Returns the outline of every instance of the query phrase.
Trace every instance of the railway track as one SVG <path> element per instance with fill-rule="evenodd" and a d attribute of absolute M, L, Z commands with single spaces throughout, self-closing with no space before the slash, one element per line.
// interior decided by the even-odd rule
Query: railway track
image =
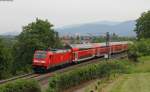
<path fill-rule="evenodd" d="M 33 76 L 34 73 L 28 73 L 30 74 L 25 74 L 11 78 L 4 80 L 0 80 L 0 84 L 3 84 L 7 82 L 12 81 L 19 79 L 24 78 L 28 76 L 29 78 L 29 76 Z"/>
<path fill-rule="evenodd" d="M 105 60 L 104 57 L 102 57 L 100 58 L 92 59 L 81 62 L 79 63 L 81 64 L 73 64 L 69 66 L 63 67 L 62 69 L 58 69 L 57 71 L 57 69 L 49 72 L 45 74 L 37 74 L 31 73 L 18 76 L 4 80 L 0 80 L 0 84 L 4 84 L 8 82 L 14 81 L 20 79 L 34 79 L 40 82 L 38 83 L 42 86 L 47 86 L 48 82 L 48 79 L 54 75 L 56 73 L 61 73 L 66 72 L 70 70 L 75 69 L 75 68 L 84 66 L 90 64 L 95 63 L 99 63 L 99 61 Z M 126 57 L 126 55 L 118 54 L 117 55 L 113 55 L 112 54 L 111 59 L 121 58 L 122 57 Z"/>

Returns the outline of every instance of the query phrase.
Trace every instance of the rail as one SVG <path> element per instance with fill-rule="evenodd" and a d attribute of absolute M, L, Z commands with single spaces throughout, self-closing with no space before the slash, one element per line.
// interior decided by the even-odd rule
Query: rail
<path fill-rule="evenodd" d="M 6 83 L 7 82 L 16 80 L 22 78 L 32 75 L 34 74 L 32 73 L 28 73 L 30 74 L 25 74 L 11 78 L 3 80 L 0 80 L 0 84 Z"/>

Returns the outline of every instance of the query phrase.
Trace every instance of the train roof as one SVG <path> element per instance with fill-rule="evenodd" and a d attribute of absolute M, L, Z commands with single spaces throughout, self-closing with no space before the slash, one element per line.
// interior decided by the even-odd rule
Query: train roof
<path fill-rule="evenodd" d="M 106 43 L 104 42 L 102 43 L 91 43 L 77 44 L 70 44 L 71 49 L 72 48 L 85 49 L 93 48 L 97 47 L 101 47 L 106 46 Z M 124 41 L 120 42 L 112 42 L 108 43 L 111 45 L 115 45 L 126 44 L 130 43 L 127 41 Z"/>
<path fill-rule="evenodd" d="M 123 41 L 121 42 L 111 42 L 108 44 L 113 45 L 126 44 L 131 43 L 132 42 L 127 41 Z M 102 43 L 92 43 L 94 47 L 101 47 L 106 46 L 106 43 L 104 42 Z"/>
<path fill-rule="evenodd" d="M 86 43 L 82 44 L 70 44 L 71 49 L 72 48 L 85 49 L 93 48 L 93 45 L 90 43 Z"/>
<path fill-rule="evenodd" d="M 70 51 L 70 49 L 53 49 L 49 51 L 52 51 L 50 52 L 57 53 L 61 53 Z"/>
<path fill-rule="evenodd" d="M 128 41 L 124 41 L 120 42 L 110 42 L 110 45 L 115 45 L 124 44 L 128 44 L 130 42 Z"/>
<path fill-rule="evenodd" d="M 48 50 L 36 50 L 36 52 L 45 52 L 58 53 L 62 53 L 72 51 L 69 49 L 52 49 Z"/>

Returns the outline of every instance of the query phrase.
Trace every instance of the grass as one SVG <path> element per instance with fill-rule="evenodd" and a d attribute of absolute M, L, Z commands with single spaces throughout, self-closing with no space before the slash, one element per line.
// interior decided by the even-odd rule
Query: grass
<path fill-rule="evenodd" d="M 133 72 L 150 72 L 150 56 L 147 56 L 139 58 L 140 63 L 139 63 L 133 68 Z"/>
<path fill-rule="evenodd" d="M 109 85 L 106 87 L 105 92 L 150 92 L 150 73 L 135 73 L 133 74 L 129 74 L 123 75 L 121 79 L 115 83 L 114 84 L 114 85 L 109 86 Z M 110 87 L 112 88 L 109 88 Z"/>
<path fill-rule="evenodd" d="M 84 92 L 102 92 L 100 91 L 104 92 L 101 90 L 104 90 L 102 89 L 106 87 L 104 86 L 108 86 L 106 85 L 113 83 L 111 82 L 115 83 L 112 81 L 116 80 L 116 76 L 115 78 L 113 75 L 108 78 L 98 79 L 94 81 L 94 82 L 89 84 L 84 90 Z M 114 75 L 117 76 L 119 75 Z"/>
<path fill-rule="evenodd" d="M 98 86 L 98 89 L 93 91 L 96 92 L 150 92 L 150 56 L 147 56 L 139 58 L 139 60 L 140 62 L 132 66 L 130 74 L 124 74 L 111 80 L 107 80 L 100 84 L 100 86 L 95 84 L 97 81 L 90 86 L 86 88 L 85 92 L 90 92 L 90 90 L 94 90 L 92 89 L 96 87 L 94 86 Z"/>

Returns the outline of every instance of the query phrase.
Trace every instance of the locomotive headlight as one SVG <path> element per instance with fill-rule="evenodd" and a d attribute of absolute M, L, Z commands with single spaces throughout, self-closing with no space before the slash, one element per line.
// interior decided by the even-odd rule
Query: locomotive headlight
<path fill-rule="evenodd" d="M 41 61 L 41 63 L 45 63 L 45 61 Z"/>
<path fill-rule="evenodd" d="M 34 62 L 40 62 L 38 60 L 34 60 Z"/>
<path fill-rule="evenodd" d="M 34 62 L 39 63 L 45 63 L 45 61 L 43 60 L 34 60 Z"/>

